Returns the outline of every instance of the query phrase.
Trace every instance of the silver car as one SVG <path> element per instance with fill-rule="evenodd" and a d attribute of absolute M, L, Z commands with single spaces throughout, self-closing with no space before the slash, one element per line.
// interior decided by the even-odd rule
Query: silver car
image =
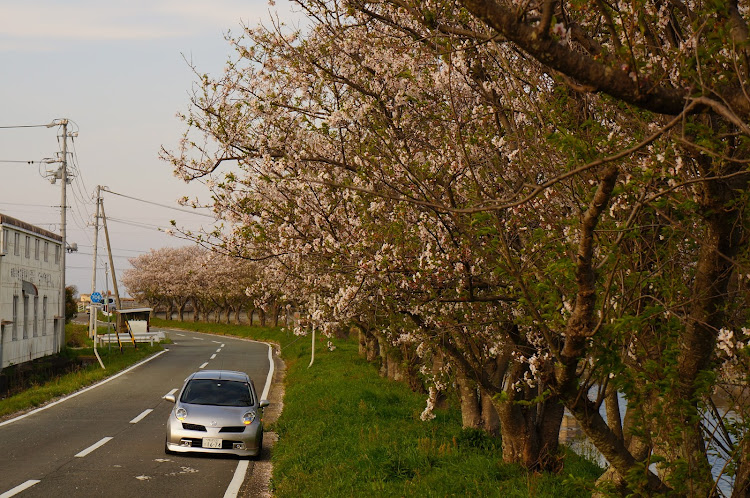
<path fill-rule="evenodd" d="M 206 370 L 193 373 L 186 380 L 178 396 L 168 395 L 164 398 L 176 404 L 170 413 L 167 423 L 165 453 L 197 452 L 230 454 L 241 456 L 258 456 L 262 450 L 263 431 L 262 418 L 263 408 L 269 405 L 268 400 L 258 400 L 253 383 L 246 373 L 226 370 Z"/>

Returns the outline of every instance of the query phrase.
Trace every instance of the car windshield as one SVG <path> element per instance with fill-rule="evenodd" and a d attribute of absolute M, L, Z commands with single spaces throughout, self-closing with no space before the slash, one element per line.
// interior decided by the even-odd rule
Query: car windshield
<path fill-rule="evenodd" d="M 253 400 L 249 384 L 244 382 L 208 379 L 193 379 L 187 385 L 181 396 L 180 401 L 184 403 L 206 405 L 233 406 L 253 406 Z"/>

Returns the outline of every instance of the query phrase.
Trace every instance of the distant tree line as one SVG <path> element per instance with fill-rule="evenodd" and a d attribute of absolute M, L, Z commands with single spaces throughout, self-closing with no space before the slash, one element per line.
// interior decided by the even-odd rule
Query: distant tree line
<path fill-rule="evenodd" d="M 187 246 L 178 248 L 161 248 L 131 259 L 132 268 L 124 271 L 122 280 L 130 295 L 154 308 L 164 312 L 169 321 L 176 315 L 177 319 L 184 322 L 186 309 L 190 309 L 194 321 L 209 320 L 240 323 L 243 312 L 251 324 L 256 316 L 260 325 L 278 325 L 280 314 L 283 310 L 279 307 L 278 295 L 260 283 L 256 265 L 251 262 L 238 260 L 197 246 Z"/>

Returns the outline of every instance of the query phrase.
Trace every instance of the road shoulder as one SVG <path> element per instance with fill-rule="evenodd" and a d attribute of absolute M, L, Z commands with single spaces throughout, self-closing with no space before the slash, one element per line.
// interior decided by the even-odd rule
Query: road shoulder
<path fill-rule="evenodd" d="M 271 431 L 264 432 L 263 450 L 261 456 L 255 461 L 252 470 L 240 489 L 238 496 L 245 497 L 258 497 L 267 498 L 273 495 L 270 489 L 270 482 L 272 475 L 271 451 L 278 438 L 276 433 Z M 285 368 L 285 364 L 278 354 L 278 345 L 273 344 L 273 356 L 275 369 L 268 397 L 271 404 L 264 410 L 263 421 L 265 426 L 274 424 L 278 419 L 283 409 Z"/>

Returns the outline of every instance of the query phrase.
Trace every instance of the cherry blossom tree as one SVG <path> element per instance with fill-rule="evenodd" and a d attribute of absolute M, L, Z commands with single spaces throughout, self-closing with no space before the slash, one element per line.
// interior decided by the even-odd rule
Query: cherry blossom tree
<path fill-rule="evenodd" d="M 409 345 L 425 363 L 422 374 L 429 377 L 428 358 L 442 358 L 459 376 L 468 399 L 474 382 L 500 415 L 505 459 L 534 468 L 554 468 L 562 406 L 567 407 L 612 467 L 604 477 L 630 493 L 716 494 L 702 420 L 719 369 L 745 354 L 747 237 L 747 73 L 745 5 L 712 6 L 678 2 L 600 3 L 461 1 L 392 1 L 299 1 L 312 23 L 305 31 L 250 29 L 232 41 L 238 55 L 219 79 L 203 77 L 186 120 L 189 130 L 176 153 L 164 153 L 185 180 L 203 178 L 213 194 L 215 211 L 228 225 L 211 235 L 225 252 L 262 264 L 278 295 L 308 311 L 315 325 L 326 331 L 353 322 L 394 348 Z M 748 487 L 747 427 L 739 423 L 726 448 L 740 494 Z M 626 417 L 621 420 L 618 391 L 627 397 Z M 436 374 L 429 405 L 442 385 Z"/>

